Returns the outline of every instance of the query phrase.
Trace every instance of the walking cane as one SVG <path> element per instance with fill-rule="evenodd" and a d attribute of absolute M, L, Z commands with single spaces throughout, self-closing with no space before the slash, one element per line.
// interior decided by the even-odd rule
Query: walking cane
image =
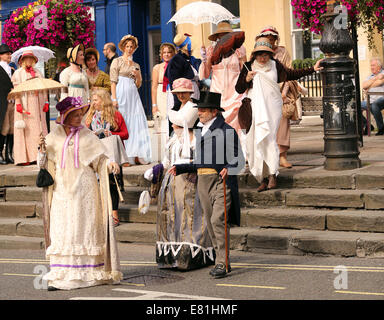
<path fill-rule="evenodd" d="M 226 251 L 225 259 L 226 269 L 227 273 L 229 269 L 228 260 L 228 240 L 227 229 L 228 231 L 227 222 L 227 216 L 226 197 L 226 178 L 223 178 L 224 199 L 224 209 L 225 227 L 225 253 Z"/>

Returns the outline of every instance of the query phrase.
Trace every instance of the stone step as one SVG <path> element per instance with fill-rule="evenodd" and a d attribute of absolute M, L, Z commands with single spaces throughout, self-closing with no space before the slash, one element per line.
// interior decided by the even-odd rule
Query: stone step
<path fill-rule="evenodd" d="M 41 203 L 36 202 L 32 201 L 8 201 L 6 202 L 0 202 L 0 218 L 9 217 L 18 218 L 35 217 L 36 215 L 41 216 L 41 210 L 42 206 Z"/>
<path fill-rule="evenodd" d="M 156 223 L 157 207 L 156 205 L 151 205 L 149 208 L 148 212 L 145 214 L 140 214 L 138 211 L 138 206 L 134 204 L 121 204 L 120 203 L 118 212 L 120 221 L 122 222 L 133 223 Z"/>
<path fill-rule="evenodd" d="M 384 233 L 384 211 L 360 210 L 349 209 L 345 210 L 309 209 L 291 208 L 268 208 L 264 209 L 242 209 L 241 222 L 242 227 L 253 227 L 295 229 L 318 230 L 343 231 L 374 232 L 379 233 Z"/>
<path fill-rule="evenodd" d="M 372 210 L 384 209 L 384 190 L 339 190 L 307 188 L 303 189 L 274 189 L 258 193 L 256 190 L 254 190 L 244 188 L 239 190 L 241 207 L 264 207 L 275 206 L 302 207 L 345 208 L 350 208 Z"/>
<path fill-rule="evenodd" d="M 367 166 L 359 169 L 340 171 L 329 171 L 325 170 L 321 167 L 301 166 L 295 166 L 291 169 L 282 169 L 278 177 L 278 185 L 282 188 L 307 188 L 330 189 L 384 189 L 384 169 L 379 171 L 377 166 L 371 166 Z M 33 171 L 15 172 L 11 171 L 0 175 L 0 188 L 25 186 L 36 187 L 36 180 L 38 169 L 28 169 Z M 148 188 L 151 183 L 144 178 L 143 173 L 150 165 L 143 168 L 134 168 L 136 169 L 128 168 L 124 168 L 124 181 L 125 187 L 141 187 Z M 248 172 L 238 176 L 239 188 L 256 188 L 259 184 L 254 177 Z"/>
<path fill-rule="evenodd" d="M 384 233 L 355 232 L 332 231 L 283 229 L 277 228 L 265 228 L 233 227 L 231 230 L 230 249 L 235 250 L 250 251 L 264 253 L 270 253 L 299 255 L 314 254 L 353 257 L 365 257 L 384 258 Z M 156 224 L 134 223 L 124 223 L 116 228 L 116 237 L 118 242 L 156 244 Z M 0 249 L 44 249 L 44 240 L 35 229 L 32 231 L 26 227 L 22 233 L 31 235 L 35 233 L 36 237 L 16 235 L 6 235 L 0 234 Z M 23 230 L 23 221 L 19 221 L 17 227 L 13 221 L 8 221 L 8 225 L 10 229 L 14 228 Z M 0 230 L 5 230 L 3 225 Z M 39 224 L 33 220 L 33 223 Z M 35 226 L 33 228 L 39 228 Z"/>
<path fill-rule="evenodd" d="M 44 239 L 42 238 L 27 237 L 21 236 L 10 236 L 0 235 L 0 249 L 17 249 L 38 250 L 43 249 L 45 248 L 44 243 Z"/>
<path fill-rule="evenodd" d="M 6 188 L 5 199 L 5 201 L 42 201 L 42 189 L 37 187 L 29 186 L 25 186 L 23 187 L 14 187 Z"/>
<path fill-rule="evenodd" d="M 7 235 L 11 236 L 12 235 L 28 237 L 44 237 L 44 233 L 43 222 L 41 219 L 31 218 L 24 218 L 19 219 L 15 218 L 2 218 L 0 221 L 0 235 Z"/>

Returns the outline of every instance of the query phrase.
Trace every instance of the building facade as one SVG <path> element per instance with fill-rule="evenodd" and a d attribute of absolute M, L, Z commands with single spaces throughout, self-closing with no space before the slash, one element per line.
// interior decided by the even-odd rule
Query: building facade
<path fill-rule="evenodd" d="M 186 32 L 192 35 L 192 48 L 194 56 L 200 57 L 200 46 L 209 44 L 208 36 L 216 30 L 216 25 L 208 24 L 197 26 L 190 24 L 183 24 L 176 26 L 168 22 L 175 12 L 187 4 L 197 0 L 84 0 L 85 5 L 90 6 L 96 25 L 96 47 L 102 54 L 102 48 L 106 42 L 118 43 L 122 36 L 129 34 L 135 35 L 139 41 L 139 47 L 134 55 L 134 59 L 141 65 L 143 76 L 143 85 L 140 91 L 147 113 L 151 113 L 150 88 L 151 74 L 153 66 L 159 62 L 158 50 L 161 42 L 172 42 L 176 32 L 182 33 Z M 255 42 L 255 37 L 260 30 L 267 25 L 271 25 L 277 28 L 280 34 L 280 45 L 285 46 L 290 53 L 293 59 L 316 58 L 321 53 L 319 49 L 320 36 L 312 34 L 310 41 L 304 41 L 302 30 L 297 29 L 295 20 L 293 16 L 290 0 L 271 0 L 267 1 L 245 0 L 210 0 L 224 6 L 238 18 L 233 21 L 234 29 L 239 29 L 245 31 L 246 39 L 244 45 L 246 49 L 248 58 Z M 359 31 L 359 54 L 360 80 L 362 81 L 370 74 L 369 61 L 370 57 L 378 57 L 383 58 L 383 43 L 379 34 L 376 38 L 376 49 L 369 49 L 367 40 L 363 31 Z M 0 0 L 0 22 L 4 22 L 12 11 L 19 7 L 26 5 L 33 0 Z M 101 59 L 99 68 L 104 69 L 106 60 Z"/>
<path fill-rule="evenodd" d="M 139 91 L 148 115 L 151 112 L 150 87 L 152 68 L 159 60 L 158 50 L 162 42 L 172 42 L 174 35 L 174 27 L 173 23 L 167 23 L 175 11 L 175 0 L 84 0 L 84 4 L 90 7 L 94 19 L 96 24 L 95 44 L 101 56 L 99 67 L 103 70 L 106 64 L 102 52 L 104 44 L 111 41 L 117 45 L 122 37 L 127 34 L 133 34 L 138 38 L 139 46 L 134 55 L 134 60 L 141 65 L 143 81 L 143 86 Z M 0 0 L 0 20 L 2 24 L 15 9 L 27 5 L 32 0 Z"/>

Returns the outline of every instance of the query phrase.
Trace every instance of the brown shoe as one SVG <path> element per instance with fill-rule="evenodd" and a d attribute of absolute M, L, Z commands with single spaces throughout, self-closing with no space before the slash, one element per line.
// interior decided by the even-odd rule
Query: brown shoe
<path fill-rule="evenodd" d="M 277 180 L 276 175 L 271 175 L 269 176 L 269 180 L 268 184 L 267 189 L 275 189 L 277 186 Z"/>
<path fill-rule="evenodd" d="M 256 190 L 258 191 L 256 192 L 261 192 L 267 190 L 267 181 L 264 179 L 260 185 Z"/>

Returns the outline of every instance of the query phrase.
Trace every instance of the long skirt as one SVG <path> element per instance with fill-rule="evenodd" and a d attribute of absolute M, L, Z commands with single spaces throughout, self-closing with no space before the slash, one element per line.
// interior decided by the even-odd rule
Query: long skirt
<path fill-rule="evenodd" d="M 129 137 L 124 143 L 127 155 L 134 164 L 134 158 L 138 157 L 142 162 L 147 163 L 151 162 L 152 155 L 151 146 L 151 140 L 150 138 L 147 120 L 144 110 L 137 88 L 133 79 L 121 76 L 120 75 L 116 89 L 117 100 L 118 100 L 119 111 L 122 115 L 125 121 L 128 131 Z"/>
<path fill-rule="evenodd" d="M 172 176 L 167 173 L 164 178 L 159 192 L 157 222 L 156 260 L 160 268 L 177 268 L 181 270 L 187 270 L 194 269 L 214 264 L 215 260 L 215 254 L 210 237 L 209 237 L 207 224 L 211 222 L 205 220 L 202 210 L 196 188 L 196 174 L 184 174 L 176 176 Z"/>

